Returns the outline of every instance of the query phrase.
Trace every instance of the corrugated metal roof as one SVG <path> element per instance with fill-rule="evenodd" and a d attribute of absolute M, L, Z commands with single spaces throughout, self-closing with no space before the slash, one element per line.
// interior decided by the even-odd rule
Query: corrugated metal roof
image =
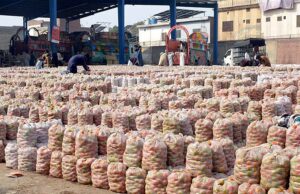
<path fill-rule="evenodd" d="M 58 18 L 64 18 L 68 19 L 73 20 L 85 17 L 100 12 L 115 8 L 117 7 L 118 0 L 57 0 L 58 9 L 57 10 Z M 0 15 L 20 16 L 24 16 L 33 19 L 39 17 L 49 17 L 49 0 L 0 0 Z M 213 7 L 217 2 L 217 0 L 177 0 L 177 6 L 198 7 Z M 125 0 L 125 4 L 140 5 L 169 5 L 169 0 Z"/>

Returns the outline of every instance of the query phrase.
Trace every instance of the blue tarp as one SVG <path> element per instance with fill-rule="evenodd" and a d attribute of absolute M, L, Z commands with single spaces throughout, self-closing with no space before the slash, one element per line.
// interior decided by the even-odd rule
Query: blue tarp
<path fill-rule="evenodd" d="M 294 7 L 294 0 L 260 0 L 260 5 L 261 9 L 265 12 L 266 11 L 278 9 L 293 9 Z"/>

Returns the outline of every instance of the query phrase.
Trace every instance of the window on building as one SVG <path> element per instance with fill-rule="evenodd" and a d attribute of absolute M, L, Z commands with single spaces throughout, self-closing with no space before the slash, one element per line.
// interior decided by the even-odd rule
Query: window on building
<path fill-rule="evenodd" d="M 222 31 L 225 32 L 232 32 L 233 30 L 233 21 L 223 21 L 222 26 Z"/>
<path fill-rule="evenodd" d="M 245 21 L 247 20 L 243 20 L 243 23 L 247 22 Z"/>
<path fill-rule="evenodd" d="M 297 27 L 300 27 L 300 15 L 297 15 Z"/>
<path fill-rule="evenodd" d="M 278 16 L 277 19 L 277 21 L 282 21 L 282 16 Z"/>
<path fill-rule="evenodd" d="M 201 32 L 201 29 L 193 29 L 193 33 L 197 32 Z"/>
<path fill-rule="evenodd" d="M 257 23 L 261 23 L 261 19 L 259 17 L 257 20 Z"/>
<path fill-rule="evenodd" d="M 166 34 L 165 32 L 161 34 L 161 39 L 162 41 L 166 41 L 166 37 L 167 33 Z"/>
<path fill-rule="evenodd" d="M 283 19 L 286 20 L 286 16 L 284 16 Z"/>
<path fill-rule="evenodd" d="M 271 20 L 270 16 L 269 18 L 268 16 L 266 19 L 266 22 L 270 22 Z"/>
<path fill-rule="evenodd" d="M 249 11 L 252 9 L 248 8 L 246 10 L 247 12 L 251 12 Z"/>
<path fill-rule="evenodd" d="M 176 36 L 177 38 L 181 38 L 181 30 L 176 30 Z"/>
<path fill-rule="evenodd" d="M 250 24 L 250 19 L 247 19 L 246 22 L 246 24 Z"/>

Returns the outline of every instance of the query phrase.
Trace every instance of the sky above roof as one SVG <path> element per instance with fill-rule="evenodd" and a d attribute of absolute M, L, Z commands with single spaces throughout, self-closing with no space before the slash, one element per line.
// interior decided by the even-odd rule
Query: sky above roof
<path fill-rule="evenodd" d="M 136 22 L 145 20 L 150 17 L 160 12 L 166 11 L 170 7 L 166 6 L 139 6 L 141 5 L 134 6 L 130 5 L 126 5 L 125 14 L 126 16 L 125 21 L 125 25 L 128 25 L 136 23 Z M 81 19 L 81 24 L 86 27 L 90 27 L 93 24 L 101 22 L 106 22 L 110 23 L 109 26 L 111 27 L 118 24 L 117 10 L 116 8 L 114 9 L 103 12 Z M 20 17 L 0 16 L 0 26 L 21 26 L 23 21 L 24 20 Z M 212 16 L 213 14 L 212 10 L 210 9 L 188 8 L 186 9 L 198 10 L 202 10 L 207 11 L 207 16 Z"/>

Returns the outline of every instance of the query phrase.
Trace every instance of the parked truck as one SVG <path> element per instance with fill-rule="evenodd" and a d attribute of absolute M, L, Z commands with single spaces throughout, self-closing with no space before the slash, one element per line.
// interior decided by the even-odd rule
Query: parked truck
<path fill-rule="evenodd" d="M 246 40 L 240 41 L 235 43 L 232 48 L 227 51 L 224 56 L 223 65 L 228 66 L 245 66 L 245 64 L 248 66 L 254 66 L 258 65 L 256 60 L 255 59 L 255 55 L 259 54 L 262 55 L 266 55 L 265 48 L 265 41 L 266 40 L 262 39 L 251 38 Z M 246 51 L 248 53 L 250 57 L 250 61 L 245 62 L 245 55 Z"/>

